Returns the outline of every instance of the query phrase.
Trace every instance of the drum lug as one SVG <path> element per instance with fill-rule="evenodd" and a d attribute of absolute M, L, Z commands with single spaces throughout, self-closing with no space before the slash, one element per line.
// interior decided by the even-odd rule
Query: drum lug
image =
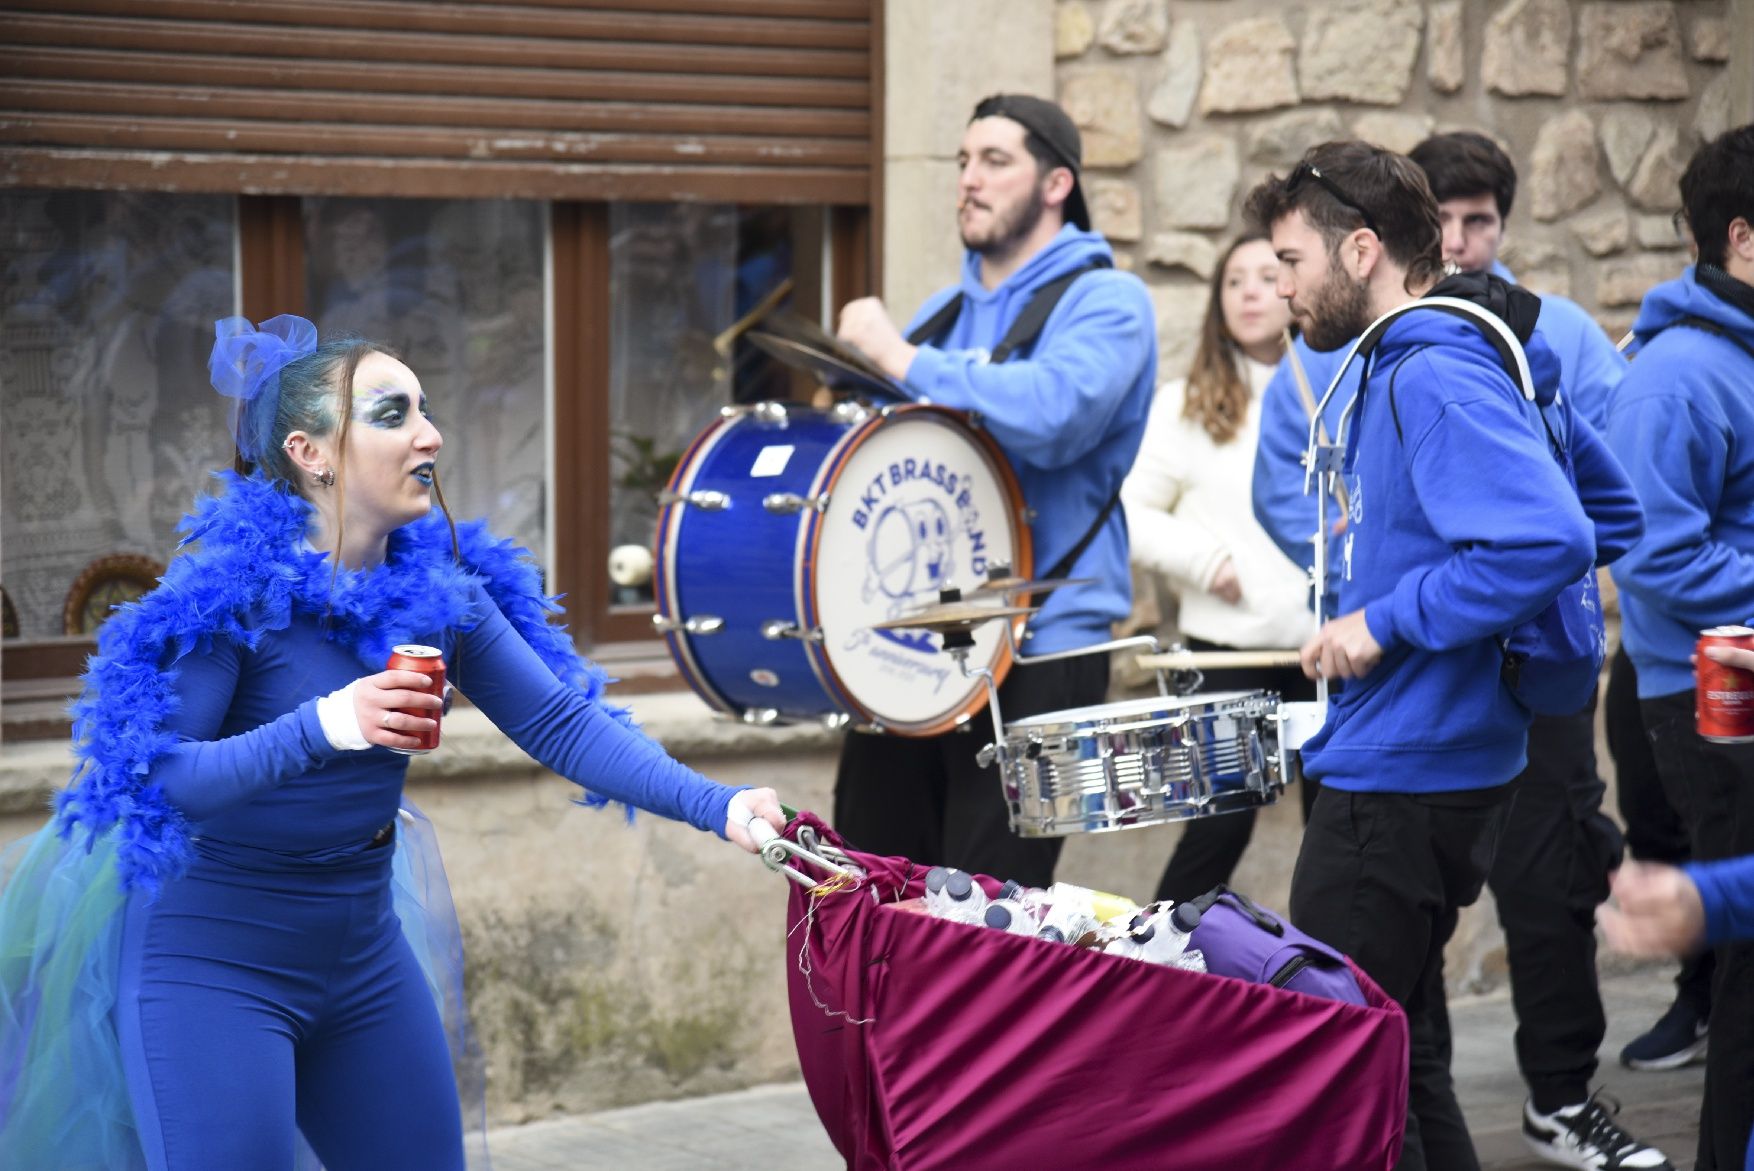
<path fill-rule="evenodd" d="M 851 724 L 851 718 L 846 712 L 830 712 L 819 718 L 823 728 L 829 731 L 842 731 Z"/>
<path fill-rule="evenodd" d="M 863 423 L 871 417 L 872 410 L 855 399 L 845 399 L 834 404 L 829 411 L 830 418 L 835 422 L 844 425 L 855 426 Z"/>
<path fill-rule="evenodd" d="M 660 633 L 668 634 L 680 631 L 692 635 L 710 635 L 721 631 L 725 624 L 721 617 L 708 615 L 699 615 L 680 621 L 661 614 L 653 614 L 652 621 L 654 628 Z"/>
<path fill-rule="evenodd" d="M 819 512 L 825 511 L 830 497 L 825 493 L 811 498 L 794 493 L 774 493 L 763 498 L 763 508 L 773 514 L 795 514 L 807 509 Z"/>
<path fill-rule="evenodd" d="M 748 708 L 743 710 L 740 717 L 743 723 L 756 726 L 769 726 L 778 722 L 779 712 L 772 708 Z"/>
<path fill-rule="evenodd" d="M 762 637 L 769 640 L 795 639 L 816 644 L 823 643 L 823 633 L 820 627 L 814 627 L 807 630 L 800 628 L 797 624 L 778 619 L 771 619 L 762 623 L 760 629 Z"/>
<path fill-rule="evenodd" d="M 989 743 L 978 750 L 975 758 L 978 767 L 984 769 L 990 766 L 997 757 L 998 748 L 996 743 Z"/>
<path fill-rule="evenodd" d="M 731 498 L 727 493 L 711 490 L 699 490 L 686 493 L 681 493 L 665 490 L 658 493 L 657 502 L 662 506 L 677 504 L 684 504 L 699 508 L 705 511 L 722 511 L 730 506 Z"/>
<path fill-rule="evenodd" d="M 771 424 L 782 424 L 786 422 L 789 414 L 787 406 L 783 403 L 769 400 L 756 403 L 750 408 L 750 414 L 758 421 Z"/>

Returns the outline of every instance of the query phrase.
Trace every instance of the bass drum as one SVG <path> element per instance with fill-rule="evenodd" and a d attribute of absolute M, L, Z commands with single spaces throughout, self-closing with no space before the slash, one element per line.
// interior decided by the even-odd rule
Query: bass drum
<path fill-rule="evenodd" d="M 686 450 L 662 499 L 656 539 L 656 624 L 684 678 L 713 708 L 756 724 L 821 718 L 837 724 L 848 721 L 907 736 L 932 736 L 961 724 L 987 703 L 981 679 L 965 677 L 932 633 L 876 630 L 873 625 L 938 601 L 940 589 L 976 587 L 995 565 L 1027 577 L 1033 566 L 1023 503 L 1015 477 L 995 443 L 957 412 L 925 404 L 874 409 L 849 402 L 826 411 L 780 402 L 728 408 Z M 1001 624 L 978 627 L 969 661 L 1002 679 L 1011 663 Z"/>

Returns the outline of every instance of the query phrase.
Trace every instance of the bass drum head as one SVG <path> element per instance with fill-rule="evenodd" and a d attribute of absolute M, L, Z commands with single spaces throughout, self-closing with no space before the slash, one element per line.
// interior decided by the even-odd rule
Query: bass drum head
<path fill-rule="evenodd" d="M 935 632 L 875 630 L 872 625 L 938 602 L 940 589 L 977 587 L 995 564 L 1027 577 L 1033 567 L 1021 493 L 1007 462 L 992 441 L 943 408 L 917 405 L 895 408 L 848 435 L 837 458 L 826 465 L 819 492 L 828 492 L 828 505 L 802 538 L 800 607 L 824 636 L 812 654 L 826 688 L 841 698 L 854 717 L 901 735 L 930 736 L 957 726 L 987 703 L 983 681 L 964 677 Z M 969 667 L 986 667 L 1001 681 L 1011 662 L 1000 620 L 975 628 Z"/>

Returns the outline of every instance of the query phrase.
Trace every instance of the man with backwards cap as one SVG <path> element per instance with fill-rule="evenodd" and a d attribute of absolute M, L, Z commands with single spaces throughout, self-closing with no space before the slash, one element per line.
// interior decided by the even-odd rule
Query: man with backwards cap
<path fill-rule="evenodd" d="M 838 335 L 875 361 L 915 400 L 977 413 L 1015 470 L 1026 501 L 1037 575 L 1094 578 L 1050 594 L 1023 634 L 1022 655 L 1042 655 L 1097 644 L 1131 608 L 1127 537 L 1117 492 L 1138 450 L 1155 383 L 1156 343 L 1153 308 L 1141 280 L 1114 269 L 1112 249 L 1092 227 L 1080 183 L 1081 137 L 1058 104 L 1025 95 L 995 95 L 977 104 L 958 153 L 957 219 L 966 252 L 960 281 L 929 297 L 903 332 L 878 297 L 855 300 L 842 309 Z M 925 740 L 850 732 L 843 745 L 835 792 L 835 826 L 860 848 L 1042 885 L 1051 881 L 1061 839 L 1021 839 L 1011 832 L 997 771 L 979 766 L 975 754 L 995 736 L 984 713 L 963 729 Z M 1101 703 L 1109 680 L 1105 654 L 1013 667 L 999 694 L 1006 719 Z M 1057 296 L 1038 333 L 1020 337 L 1012 329 L 1033 299 Z"/>

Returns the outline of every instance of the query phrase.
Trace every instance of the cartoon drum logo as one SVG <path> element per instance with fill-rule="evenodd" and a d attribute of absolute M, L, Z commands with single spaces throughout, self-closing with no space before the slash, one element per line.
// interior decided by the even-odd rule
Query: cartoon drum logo
<path fill-rule="evenodd" d="M 950 583 L 952 526 L 949 515 L 940 503 L 930 499 L 888 506 L 873 523 L 867 558 L 868 573 L 864 594 L 868 601 L 878 590 L 892 599 L 909 600 L 923 591 L 935 592 Z"/>

